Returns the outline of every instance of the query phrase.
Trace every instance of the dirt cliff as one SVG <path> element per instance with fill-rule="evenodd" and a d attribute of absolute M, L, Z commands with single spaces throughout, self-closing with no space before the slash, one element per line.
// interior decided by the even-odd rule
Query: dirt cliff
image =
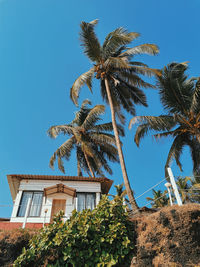
<path fill-rule="evenodd" d="M 22 250 L 23 247 L 27 247 L 30 239 L 34 234 L 37 234 L 37 230 L 23 229 L 17 229 L 13 230 L 1 230 L 0 233 L 0 265 L 1 267 L 5 267 L 12 266 L 12 264 L 17 257 L 21 254 Z"/>
<path fill-rule="evenodd" d="M 136 223 L 137 239 L 137 253 L 133 259 L 132 266 L 139 267 L 158 266 L 162 267 L 173 266 L 200 266 L 200 204 L 188 204 L 180 207 L 176 206 L 168 207 L 164 208 L 159 211 L 152 214 L 147 214 L 139 216 L 132 220 Z"/>

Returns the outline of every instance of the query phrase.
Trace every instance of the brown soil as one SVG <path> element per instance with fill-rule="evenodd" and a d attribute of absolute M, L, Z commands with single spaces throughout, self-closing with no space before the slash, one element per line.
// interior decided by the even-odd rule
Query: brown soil
<path fill-rule="evenodd" d="M 14 230 L 0 231 L 0 265 L 1 267 L 12 266 L 12 264 L 17 257 L 21 254 L 22 250 L 23 247 L 27 247 L 29 241 L 32 236 L 37 233 L 38 230 L 22 229 L 16 229 Z"/>
<path fill-rule="evenodd" d="M 143 267 L 153 266 L 158 267 L 177 266 L 200 266 L 200 204 L 188 204 L 180 207 L 179 206 L 167 207 L 152 214 L 141 215 L 134 219 L 131 220 L 136 223 L 137 239 L 137 254 L 134 259 L 133 257 L 132 266 Z"/>

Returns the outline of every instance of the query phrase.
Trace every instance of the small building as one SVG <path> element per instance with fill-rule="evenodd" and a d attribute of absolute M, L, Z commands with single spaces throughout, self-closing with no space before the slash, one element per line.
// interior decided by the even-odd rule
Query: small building
<path fill-rule="evenodd" d="M 84 209 L 94 209 L 100 200 L 102 194 L 107 194 L 113 182 L 113 181 L 104 177 L 100 178 L 69 176 L 34 175 L 25 175 L 13 174 L 7 176 L 8 181 L 14 205 L 10 221 L 4 223 L 11 224 L 7 228 L 13 228 L 25 226 L 31 228 L 40 228 L 45 224 L 52 222 L 54 215 L 62 210 L 66 219 L 70 217 L 74 209 L 81 211 Z M 0 226 L 0 230 L 3 225 L 1 221 Z"/>

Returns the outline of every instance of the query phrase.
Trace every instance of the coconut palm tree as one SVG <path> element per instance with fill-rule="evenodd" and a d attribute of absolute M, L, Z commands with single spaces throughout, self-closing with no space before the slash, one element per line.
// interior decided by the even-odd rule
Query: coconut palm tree
<path fill-rule="evenodd" d="M 151 131 L 159 132 L 153 135 L 157 139 L 164 137 L 173 137 L 173 142 L 169 151 L 165 166 L 165 170 L 169 167 L 170 161 L 174 158 L 181 171 L 182 171 L 182 166 L 180 160 L 180 156 L 182 153 L 184 146 L 188 146 L 190 149 L 193 162 L 193 173 L 200 173 L 200 78 L 193 78 L 189 79 L 185 72 L 188 67 L 186 63 L 170 63 L 162 70 L 161 74 L 156 76 L 158 84 L 161 103 L 162 103 L 164 108 L 167 112 L 167 115 L 153 116 L 141 116 L 135 117 L 130 121 L 129 128 L 138 121 L 139 125 L 137 128 L 135 136 L 135 143 L 139 146 L 141 139 Z"/>
<path fill-rule="evenodd" d="M 190 191 L 189 189 L 190 197 L 191 202 L 198 203 L 200 203 L 200 178 L 199 174 L 197 175 L 196 173 L 193 178 L 192 176 L 190 179 L 191 183 Z"/>
<path fill-rule="evenodd" d="M 114 186 L 116 190 L 116 194 L 115 195 L 111 194 L 107 194 L 110 196 L 114 198 L 119 196 L 120 197 L 125 197 L 126 193 L 127 195 L 126 190 L 123 189 L 124 185 L 122 182 L 122 184 L 118 185 L 120 184 L 116 185 L 114 185 Z M 126 201 L 128 201 L 127 199 Z"/>
<path fill-rule="evenodd" d="M 178 189 L 179 192 L 183 203 L 191 202 L 190 201 L 190 196 L 192 192 L 191 191 L 191 184 L 187 183 L 189 182 L 192 182 L 192 179 L 189 177 L 178 177 L 176 180 L 176 182 Z"/>
<path fill-rule="evenodd" d="M 134 104 L 139 104 L 147 106 L 146 98 L 143 92 L 140 88 L 153 87 L 140 78 L 140 74 L 152 76 L 156 70 L 151 69 L 145 64 L 140 62 L 132 61 L 130 60 L 136 55 L 145 53 L 147 54 L 154 55 L 158 53 L 158 47 L 153 44 L 145 44 L 130 48 L 126 46 L 139 36 L 139 34 L 134 32 L 129 32 L 121 27 L 108 34 L 105 39 L 102 45 L 100 43 L 95 33 L 94 28 L 98 21 L 97 19 L 89 23 L 82 22 L 80 35 L 81 39 L 81 44 L 87 57 L 93 62 L 93 66 L 86 72 L 81 75 L 74 83 L 71 89 L 71 98 L 76 105 L 82 85 L 87 85 L 91 91 L 92 89 L 92 79 L 95 78 L 100 80 L 101 93 L 104 100 L 110 105 L 113 127 L 123 176 L 124 182 L 129 199 L 133 209 L 139 209 L 133 195 L 130 185 L 127 173 L 120 141 L 116 123 L 116 114 L 122 123 L 126 120 L 121 110 L 122 107 L 128 112 L 135 116 L 135 109 Z"/>
<path fill-rule="evenodd" d="M 108 196 L 110 196 L 114 198 L 118 197 L 123 198 L 125 203 L 128 204 L 130 204 L 129 200 L 125 197 L 127 195 L 126 190 L 123 189 L 124 185 L 123 182 L 122 184 L 114 185 L 115 189 L 116 189 L 116 193 L 115 195 L 111 194 L 108 194 Z M 129 210 L 128 206 L 127 207 Z"/>
<path fill-rule="evenodd" d="M 153 189 L 152 191 L 153 195 L 153 198 L 147 197 L 146 199 L 149 201 L 151 201 L 151 204 L 153 208 L 158 208 L 163 207 L 168 205 L 169 199 L 166 195 L 167 193 L 166 191 L 162 192 L 161 190 L 157 190 L 157 191 Z"/>
<path fill-rule="evenodd" d="M 78 176 L 82 176 L 82 169 L 94 178 L 95 174 L 103 176 L 102 167 L 110 174 L 112 174 L 112 171 L 108 164 L 108 160 L 115 162 L 119 162 L 115 139 L 113 134 L 109 133 L 113 131 L 112 123 L 96 124 L 100 119 L 100 115 L 104 113 L 105 109 L 104 105 L 97 105 L 92 108 L 88 108 L 87 105 L 92 103 L 86 99 L 82 104 L 80 111 L 76 112 L 75 119 L 69 124 L 53 126 L 48 130 L 48 135 L 53 138 L 55 138 L 61 133 L 70 136 L 54 153 L 50 160 L 50 167 L 53 168 L 54 167 L 54 163 L 57 157 L 58 162 L 58 166 L 60 170 L 64 173 L 65 172 L 63 163 L 62 158 L 69 160 L 72 150 L 76 149 Z M 118 129 L 119 133 L 123 136 L 124 132 L 122 127 L 118 125 Z"/>

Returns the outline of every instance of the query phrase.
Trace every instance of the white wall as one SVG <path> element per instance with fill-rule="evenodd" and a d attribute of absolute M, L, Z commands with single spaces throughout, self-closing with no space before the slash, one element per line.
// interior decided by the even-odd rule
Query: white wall
<path fill-rule="evenodd" d="M 71 215 L 72 211 L 75 209 L 75 205 L 73 197 L 70 196 L 62 193 L 56 193 L 51 195 L 46 198 L 46 204 L 44 204 L 44 211 L 47 210 L 45 223 L 49 223 L 51 218 L 51 214 L 53 199 L 65 199 L 66 201 L 66 205 L 65 214 L 66 218 L 64 219 L 68 219 Z"/>
<path fill-rule="evenodd" d="M 55 185 L 61 183 L 65 185 L 73 188 L 76 189 L 77 192 L 101 192 L 101 184 L 97 182 L 71 181 L 48 180 L 50 181 L 44 180 L 25 180 L 25 179 L 21 181 L 19 188 L 19 190 L 41 191 L 43 191 L 44 188 Z"/>
<path fill-rule="evenodd" d="M 23 191 L 44 191 L 44 188 L 55 185 L 61 183 L 67 186 L 74 188 L 78 192 L 91 192 L 96 193 L 96 205 L 100 201 L 101 184 L 97 182 L 71 181 L 45 180 L 25 180 L 25 179 L 21 181 L 14 205 L 13 210 L 11 217 L 11 222 L 23 222 L 25 218 L 21 217 L 17 217 L 17 213 Z M 66 199 L 66 207 L 65 214 L 67 218 L 66 219 L 70 217 L 72 212 L 76 205 L 75 200 L 71 196 L 61 193 L 58 193 L 47 196 L 49 197 L 43 197 L 43 200 L 40 217 L 27 217 L 27 223 L 49 223 L 50 221 L 52 205 L 53 199 Z"/>

